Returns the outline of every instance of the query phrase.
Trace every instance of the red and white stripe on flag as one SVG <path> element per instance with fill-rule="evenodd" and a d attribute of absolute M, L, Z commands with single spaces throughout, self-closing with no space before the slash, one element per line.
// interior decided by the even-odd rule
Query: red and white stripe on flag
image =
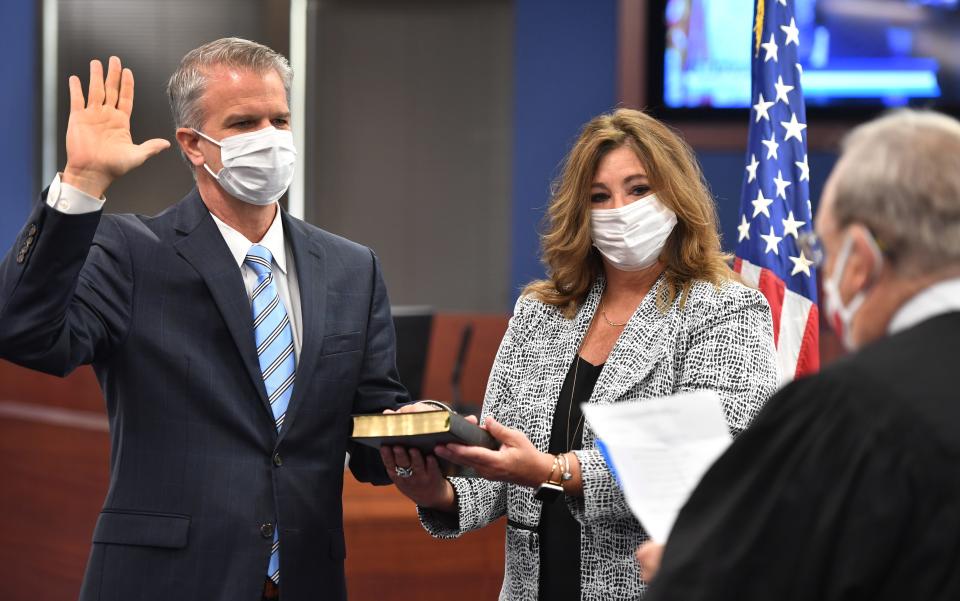
<path fill-rule="evenodd" d="M 800 376 L 816 372 L 819 368 L 819 319 L 818 306 L 807 298 L 787 288 L 782 280 L 771 270 L 757 266 L 737 256 L 734 263 L 734 270 L 740 274 L 743 283 L 759 290 L 768 301 L 772 313 L 774 336 L 779 366 L 782 380 L 787 381 Z"/>

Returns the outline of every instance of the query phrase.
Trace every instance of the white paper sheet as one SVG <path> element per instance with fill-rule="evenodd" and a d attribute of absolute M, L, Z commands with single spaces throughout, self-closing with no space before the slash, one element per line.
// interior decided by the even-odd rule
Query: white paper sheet
<path fill-rule="evenodd" d="M 665 542 L 680 510 L 706 471 L 730 444 L 732 440 L 725 422 L 719 397 L 715 392 L 705 390 L 634 402 L 608 405 L 582 404 L 584 415 L 598 438 L 598 445 L 622 487 L 629 507 L 653 539 L 659 542 Z"/>

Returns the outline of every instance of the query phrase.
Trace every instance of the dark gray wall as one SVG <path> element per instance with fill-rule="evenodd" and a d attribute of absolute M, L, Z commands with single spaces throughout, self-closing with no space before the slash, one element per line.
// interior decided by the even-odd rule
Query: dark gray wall
<path fill-rule="evenodd" d="M 507 0 L 318 0 L 312 13 L 311 97 L 308 101 L 309 132 L 307 220 L 374 248 L 382 262 L 393 304 L 427 304 L 443 310 L 503 312 L 508 309 L 510 222 L 513 3 Z"/>
<path fill-rule="evenodd" d="M 513 57 L 513 2 L 509 0 L 310 0 L 307 115 L 293 115 L 307 123 L 307 221 L 375 248 L 382 262 L 394 304 L 427 304 L 442 310 L 503 312 L 509 297 L 511 124 Z M 183 54 L 206 41 L 229 35 L 250 38 L 288 54 L 289 0 L 59 0 L 59 169 L 65 162 L 62 140 L 68 112 L 67 75 L 78 74 L 86 83 L 89 59 L 119 55 L 135 72 L 137 90 L 132 125 L 134 140 L 167 137 L 175 146 L 114 184 L 108 192 L 108 211 L 154 214 L 182 197 L 194 183 L 177 152 L 164 87 Z"/>
<path fill-rule="evenodd" d="M 59 155 L 58 170 L 65 165 L 64 136 L 69 109 L 67 79 L 70 74 L 79 74 L 86 90 L 90 59 L 97 58 L 105 63 L 110 55 L 118 55 L 134 73 L 136 85 L 132 130 L 134 141 L 139 142 L 149 138 L 162 137 L 171 141 L 173 147 L 115 183 L 108 191 L 106 210 L 116 212 L 156 213 L 180 199 L 193 185 L 192 175 L 178 154 L 165 89 L 167 80 L 185 53 L 206 42 L 225 36 L 236 36 L 256 40 L 286 54 L 289 17 L 289 0 L 59 0 L 58 72 Z"/>

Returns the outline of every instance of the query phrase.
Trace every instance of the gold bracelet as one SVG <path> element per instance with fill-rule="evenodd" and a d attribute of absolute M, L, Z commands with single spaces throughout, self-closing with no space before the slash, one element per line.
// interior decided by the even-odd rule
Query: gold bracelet
<path fill-rule="evenodd" d="M 559 455 L 553 457 L 554 458 L 552 466 L 546 482 L 554 484 L 561 485 L 562 469 L 560 463 Z M 560 472 L 561 475 L 560 478 L 554 479 L 554 472 Z"/>
<path fill-rule="evenodd" d="M 536 490 L 534 497 L 538 500 L 544 503 L 553 502 L 559 496 L 563 494 L 562 482 L 560 479 L 554 480 L 554 472 L 561 471 L 560 477 L 562 478 L 562 470 L 559 456 L 554 456 L 552 466 L 547 480 L 539 485 Z"/>

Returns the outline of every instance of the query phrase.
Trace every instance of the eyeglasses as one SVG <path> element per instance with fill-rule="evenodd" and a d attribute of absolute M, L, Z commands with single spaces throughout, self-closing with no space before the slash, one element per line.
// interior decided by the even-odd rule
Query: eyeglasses
<path fill-rule="evenodd" d="M 812 262 L 814 267 L 818 269 L 822 267 L 825 257 L 822 245 L 817 235 L 812 231 L 804 231 L 797 238 L 797 245 L 803 256 L 808 260 Z"/>

